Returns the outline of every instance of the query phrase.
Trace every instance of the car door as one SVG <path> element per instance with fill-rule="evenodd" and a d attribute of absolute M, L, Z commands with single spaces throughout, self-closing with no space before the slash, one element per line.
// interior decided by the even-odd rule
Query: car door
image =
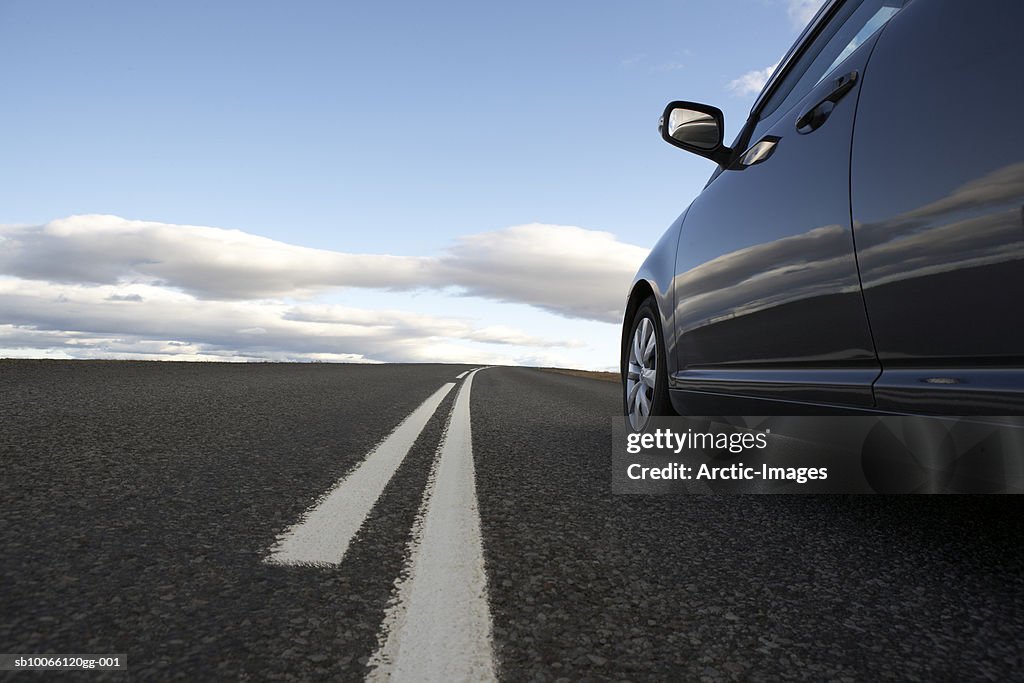
<path fill-rule="evenodd" d="M 902 3 L 883 0 L 851 0 L 828 7 L 819 26 L 790 57 L 788 67 L 759 99 L 734 149 L 747 151 L 726 169 L 719 171 L 689 209 L 681 229 L 674 281 L 675 354 L 679 370 L 671 377 L 671 388 L 858 406 L 873 406 L 871 385 L 879 372 L 859 282 L 850 215 L 849 159 L 856 104 L 873 44 L 882 26 Z"/>
<path fill-rule="evenodd" d="M 880 38 L 860 100 L 852 157 L 852 204 L 855 235 L 868 312 L 884 372 L 875 386 L 879 407 L 918 412 L 1003 414 L 1024 412 L 1024 125 L 1024 60 L 1019 29 L 1024 23 L 1024 3 L 1015 0 L 964 2 L 934 0 L 910 3 Z"/>

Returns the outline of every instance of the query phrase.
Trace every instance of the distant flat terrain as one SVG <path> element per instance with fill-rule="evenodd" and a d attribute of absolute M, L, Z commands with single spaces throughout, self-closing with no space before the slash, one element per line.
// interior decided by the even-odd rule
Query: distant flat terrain
<path fill-rule="evenodd" d="M 491 671 L 502 680 L 617 679 L 1007 680 L 1021 676 L 1024 624 L 1024 518 L 1020 497 L 615 496 L 610 492 L 610 418 L 622 409 L 617 383 L 534 369 L 445 365 L 237 364 L 0 360 L 0 653 L 127 653 L 132 679 L 355 679 L 390 671 L 399 679 L 409 662 L 448 671 Z M 440 647 L 428 640 L 435 628 L 451 642 Z M 89 680 L 122 676 L 92 672 Z"/>

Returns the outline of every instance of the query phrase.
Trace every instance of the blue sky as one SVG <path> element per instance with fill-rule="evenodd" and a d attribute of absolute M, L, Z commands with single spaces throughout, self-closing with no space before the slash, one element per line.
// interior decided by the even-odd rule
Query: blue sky
<path fill-rule="evenodd" d="M 705 101 L 724 108 L 729 136 L 735 133 L 754 97 L 753 82 L 786 51 L 816 3 L 805 0 L 740 0 L 715 3 L 677 2 L 364 3 L 336 2 L 0 2 L 0 77 L 5 86 L 0 186 L 0 355 L 119 357 L 205 357 L 400 360 L 467 360 L 602 368 L 614 366 L 616 326 L 608 306 L 590 306 L 584 294 L 548 300 L 531 288 L 540 273 L 601 281 L 601 266 L 616 284 L 698 192 L 713 169 L 710 163 L 663 144 L 654 128 L 662 107 L 672 98 Z M 317 320 L 329 342 L 318 352 L 308 343 L 310 329 L 283 330 L 264 345 L 232 340 L 231 329 L 130 325 L 127 320 L 159 316 L 181 296 L 181 309 L 232 306 L 263 322 L 244 329 L 267 329 L 267 316 L 310 318 L 304 311 L 332 308 L 337 335 Z M 431 271 L 394 288 L 361 270 L 383 267 L 373 259 L 332 261 L 331 254 L 406 257 L 397 264 Z M 209 287 L 218 267 L 235 259 L 255 259 L 256 269 L 226 272 L 224 278 L 250 278 L 250 288 Z M 330 264 L 319 279 L 282 274 L 282 269 L 305 270 L 299 247 Z M 375 338 L 337 320 L 374 311 Z M 460 322 L 454 327 L 401 328 L 410 315 Z M 542 254 L 577 254 L 564 273 Z M 521 268 L 495 275 L 494 262 L 501 252 Z M 211 255 L 217 256 L 197 273 L 189 266 Z M 255 286 L 260 278 L 280 282 L 275 289 Z M 348 277 L 333 277 L 331 267 L 347 268 Z M 593 244 L 606 246 L 608 256 L 588 251 Z M 206 241 L 203 229 L 222 229 Z M 612 235 L 591 240 L 588 231 Z"/>

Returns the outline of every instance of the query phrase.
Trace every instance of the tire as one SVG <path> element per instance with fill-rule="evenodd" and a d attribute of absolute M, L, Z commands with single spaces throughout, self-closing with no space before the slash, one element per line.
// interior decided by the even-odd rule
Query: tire
<path fill-rule="evenodd" d="M 629 418 L 629 424 L 634 431 L 644 431 L 652 416 L 668 416 L 676 414 L 672 407 L 668 391 L 665 345 L 657 307 L 653 297 L 649 297 L 640 304 L 631 323 L 626 345 L 622 352 L 622 378 L 624 414 Z"/>

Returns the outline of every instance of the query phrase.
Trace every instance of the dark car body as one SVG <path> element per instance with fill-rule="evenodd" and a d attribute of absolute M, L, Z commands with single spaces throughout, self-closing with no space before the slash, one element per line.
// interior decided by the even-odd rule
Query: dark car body
<path fill-rule="evenodd" d="M 664 357 L 657 370 L 676 413 L 696 415 L 795 413 L 828 410 L 967 415 L 1024 414 L 1024 40 L 1024 3 L 1017 0 L 910 0 L 906 2 L 839 0 L 826 3 L 797 41 L 759 97 L 733 146 L 704 154 L 719 163 L 706 187 L 661 238 L 635 277 L 627 302 L 623 334 L 623 382 L 627 382 L 631 327 L 641 305 L 654 298 Z M 820 80 L 813 69 L 837 49 L 842 48 Z M 858 29 L 865 17 L 879 25 Z"/>

